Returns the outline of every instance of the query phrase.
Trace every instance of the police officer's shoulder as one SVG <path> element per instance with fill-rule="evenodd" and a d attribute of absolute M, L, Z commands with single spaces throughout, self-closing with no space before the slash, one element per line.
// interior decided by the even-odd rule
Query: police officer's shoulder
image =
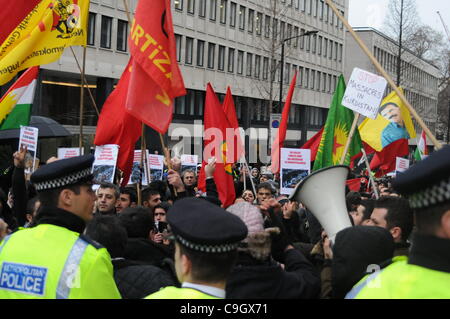
<path fill-rule="evenodd" d="M 101 245 L 101 244 L 89 237 L 83 234 L 80 234 L 79 237 L 82 240 L 93 246 L 94 248 L 98 249 L 105 248 L 105 247 Z"/>

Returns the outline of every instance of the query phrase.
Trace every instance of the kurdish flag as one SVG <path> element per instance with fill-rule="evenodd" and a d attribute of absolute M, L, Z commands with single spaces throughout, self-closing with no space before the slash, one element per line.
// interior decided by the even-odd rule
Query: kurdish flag
<path fill-rule="evenodd" d="M 0 130 L 15 129 L 20 128 L 21 124 L 25 126 L 29 124 L 31 107 L 34 99 L 34 95 L 37 81 L 39 67 L 32 67 L 25 72 L 10 88 L 0 100 Z"/>
<path fill-rule="evenodd" d="M 426 135 L 424 131 L 422 129 L 422 133 L 417 144 L 417 147 L 414 154 L 414 158 L 418 161 L 424 159 L 429 154 L 428 151 L 426 139 Z"/>
<path fill-rule="evenodd" d="M 313 170 L 317 170 L 326 167 L 339 164 L 341 158 L 347 141 L 354 117 L 353 111 L 347 108 L 342 105 L 342 100 L 346 87 L 342 74 L 339 78 L 337 87 L 334 94 L 325 125 L 314 165 Z M 344 164 L 349 165 L 351 157 L 352 157 L 359 153 L 362 147 L 361 139 L 358 130 L 355 130 L 350 146 L 345 159 Z"/>

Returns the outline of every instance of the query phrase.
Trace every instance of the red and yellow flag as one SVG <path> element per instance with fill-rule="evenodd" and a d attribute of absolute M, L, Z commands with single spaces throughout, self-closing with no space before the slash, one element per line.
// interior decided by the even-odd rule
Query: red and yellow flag
<path fill-rule="evenodd" d="M 176 46 L 169 0 L 153 0 L 151 1 L 139 1 L 131 30 L 131 36 L 129 40 L 130 50 L 133 60 L 133 71 L 131 75 L 129 89 L 126 103 L 127 111 L 160 133 L 166 133 L 172 119 L 173 109 L 173 98 L 186 94 L 183 79 L 176 60 Z"/>
<path fill-rule="evenodd" d="M 0 85 L 7 83 L 20 71 L 30 67 L 49 63 L 53 62 L 59 58 L 66 47 L 77 45 L 86 45 L 87 24 L 89 8 L 89 0 L 41 0 L 29 13 L 9 35 L 4 41 L 0 48 Z"/>

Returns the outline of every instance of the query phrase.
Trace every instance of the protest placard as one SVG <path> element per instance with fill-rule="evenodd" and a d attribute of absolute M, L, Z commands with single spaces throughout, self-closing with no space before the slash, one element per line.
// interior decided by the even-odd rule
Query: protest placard
<path fill-rule="evenodd" d="M 33 127 L 21 126 L 20 130 L 19 147 L 19 152 L 22 147 L 27 147 L 27 152 L 25 158 L 25 173 L 30 174 L 35 171 L 36 167 L 36 155 L 38 139 L 38 128 Z"/>
<path fill-rule="evenodd" d="M 190 169 L 197 173 L 198 157 L 198 155 L 190 155 L 185 154 L 181 155 L 181 172 L 182 172 L 187 169 Z"/>
<path fill-rule="evenodd" d="M 280 193 L 283 194 L 290 195 L 294 189 L 297 184 L 305 177 L 310 173 L 311 165 L 310 159 L 311 155 L 311 151 L 308 149 L 297 149 L 281 148 L 280 182 Z"/>
<path fill-rule="evenodd" d="M 114 175 L 117 161 L 119 146 L 114 144 L 106 144 L 108 145 L 96 146 L 95 151 L 95 160 L 93 164 L 93 170 L 94 180 L 97 182 L 105 182 L 114 183 Z"/>
<path fill-rule="evenodd" d="M 140 181 L 142 185 L 148 185 L 148 178 L 147 174 L 148 170 L 144 169 L 145 167 L 145 158 L 143 162 L 143 167 L 142 171 L 140 168 L 141 162 L 141 150 L 134 150 L 134 154 L 132 170 L 128 183 L 129 184 L 138 184 Z M 149 157 L 149 152 L 147 149 L 146 152 L 147 160 Z"/>
<path fill-rule="evenodd" d="M 396 167 L 395 172 L 396 174 L 402 172 L 406 171 L 409 167 L 410 162 L 408 161 L 410 160 L 400 157 L 396 157 Z"/>
<path fill-rule="evenodd" d="M 80 156 L 80 148 L 78 147 L 74 147 L 72 148 L 58 148 L 57 155 L 58 159 L 63 159 L 75 157 Z M 84 149 L 82 149 L 82 155 L 84 155 Z"/>
<path fill-rule="evenodd" d="M 152 182 L 158 180 L 162 180 L 163 175 L 164 161 L 164 156 L 161 155 L 149 154 L 148 161 L 148 165 L 150 173 L 150 182 Z"/>
<path fill-rule="evenodd" d="M 342 105 L 369 118 L 376 119 L 378 112 L 378 110 L 386 88 L 387 82 L 383 77 L 377 75 L 358 68 L 354 68 L 346 89 L 344 96 L 342 100 Z"/>

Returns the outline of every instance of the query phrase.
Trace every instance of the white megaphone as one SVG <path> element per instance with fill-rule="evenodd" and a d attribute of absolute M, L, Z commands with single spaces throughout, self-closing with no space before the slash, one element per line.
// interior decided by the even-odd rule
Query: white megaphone
<path fill-rule="evenodd" d="M 346 205 L 345 194 L 346 178 L 350 170 L 348 166 L 338 165 L 321 169 L 312 173 L 297 184 L 289 199 L 300 202 L 306 206 L 318 220 L 326 232 L 333 243 L 336 235 L 340 230 L 352 226 Z"/>

